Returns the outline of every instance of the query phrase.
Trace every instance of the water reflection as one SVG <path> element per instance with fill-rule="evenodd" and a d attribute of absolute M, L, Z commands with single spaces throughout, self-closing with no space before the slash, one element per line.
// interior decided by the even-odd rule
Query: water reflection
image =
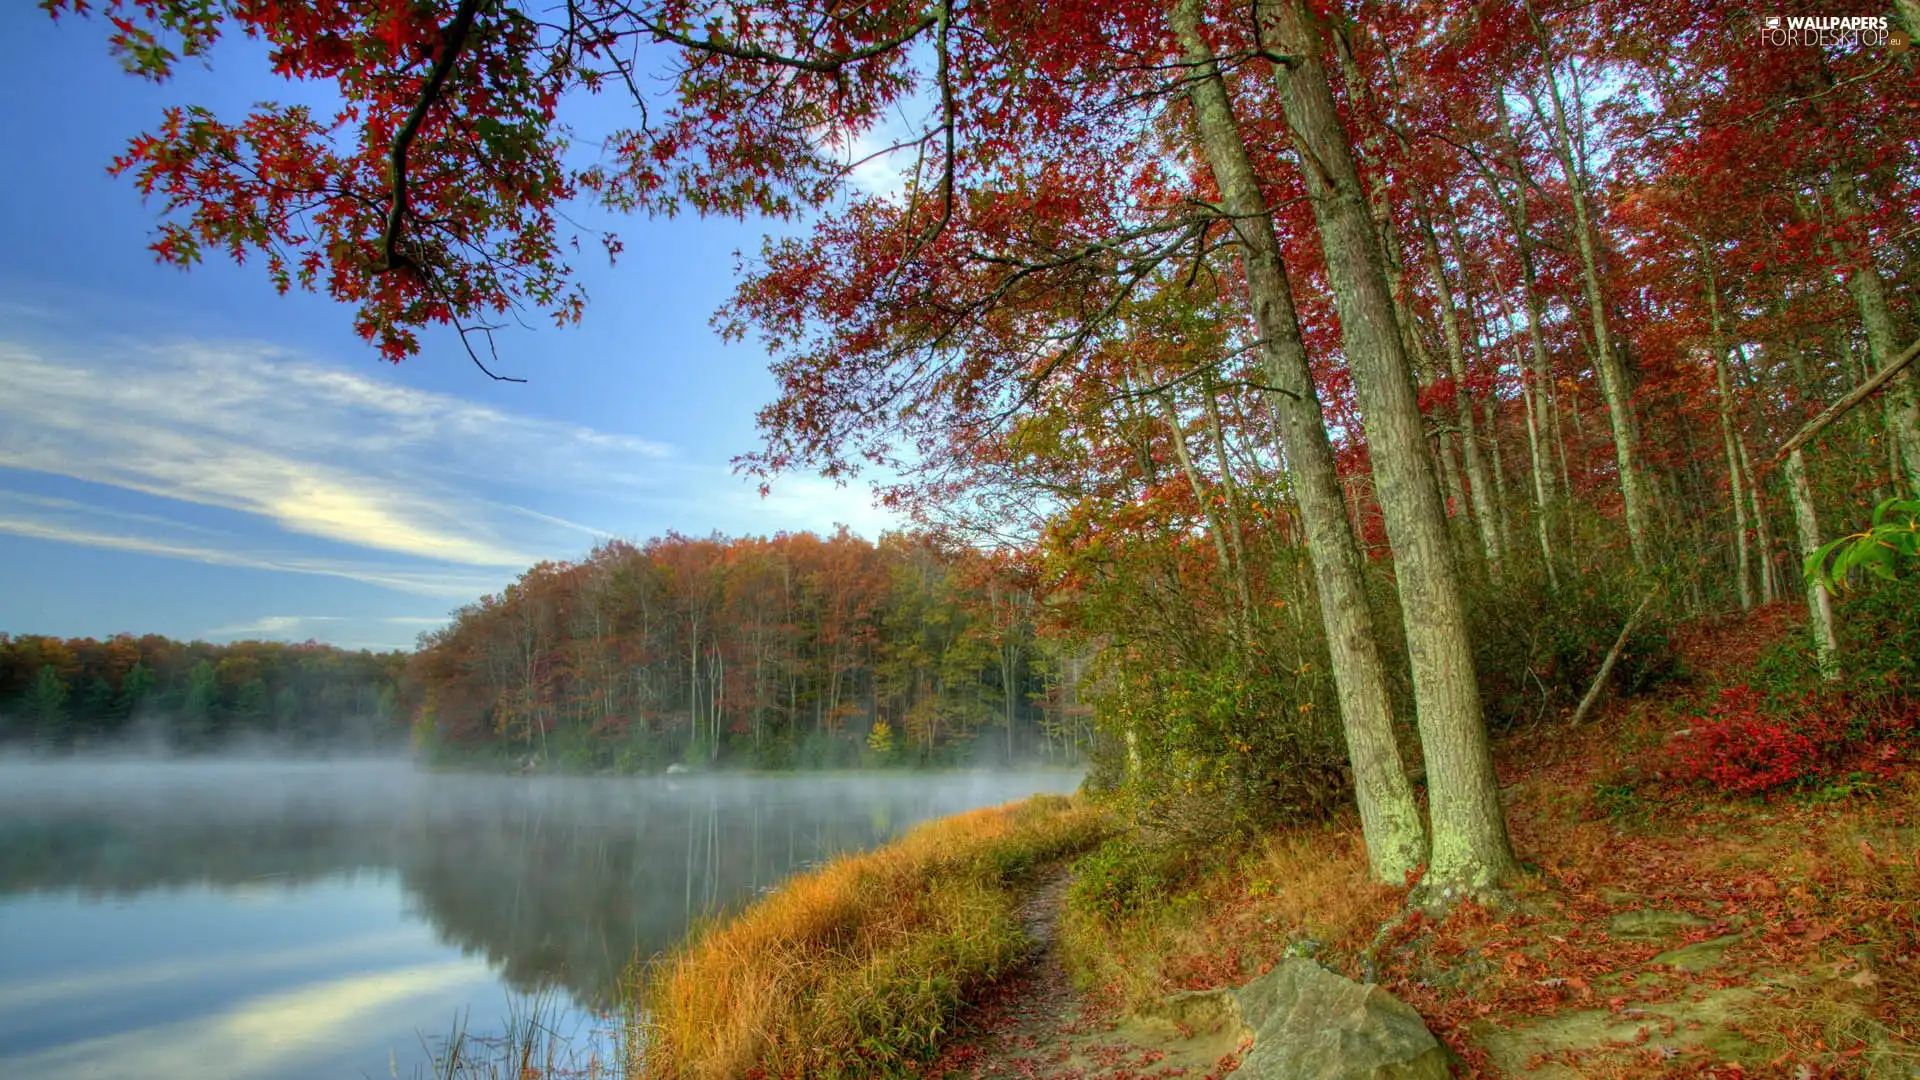
<path fill-rule="evenodd" d="M 319 887 L 346 890 L 324 910 L 337 913 L 357 895 L 399 888 L 408 910 L 430 923 L 439 939 L 488 964 L 511 989 L 529 992 L 558 985 L 583 1007 L 609 1004 L 628 961 L 672 946 L 700 914 L 736 902 L 837 851 L 871 845 L 913 822 L 1042 790 L 1068 791 L 1078 779 L 1072 775 L 582 779 L 424 775 L 396 763 L 129 765 L 0 766 L 0 897 L 30 893 L 138 900 L 159 890 L 212 889 L 225 904 Z M 216 937 L 227 950 L 211 955 L 168 955 L 163 944 L 146 955 L 119 958 L 110 975 L 70 966 L 50 945 L 4 966 L 28 963 L 27 980 L 0 983 L 0 1013 L 9 994 L 85 998 L 92 980 L 111 979 L 115 988 L 178 981 L 184 968 L 255 969 L 310 960 L 316 948 L 333 960 L 368 946 L 365 932 L 351 941 L 317 914 L 297 924 L 254 926 L 229 914 Z M 137 936 L 144 905 L 134 902 L 117 912 Z M 373 1000 L 412 983 L 366 983 Z M 415 979 L 447 978 L 451 968 L 419 968 Z"/>

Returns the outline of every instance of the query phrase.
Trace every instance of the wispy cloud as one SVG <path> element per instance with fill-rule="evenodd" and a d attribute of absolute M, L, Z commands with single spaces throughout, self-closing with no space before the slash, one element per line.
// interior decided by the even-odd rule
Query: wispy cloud
<path fill-rule="evenodd" d="M 351 1036 L 404 1036 L 404 1032 L 386 1030 L 393 1015 L 427 1015 L 427 1007 L 456 1007 L 487 983 L 485 963 L 469 958 L 402 968 L 348 974 L 250 998 L 204 1016 L 58 1044 L 44 1050 L 4 1059 L 9 1075 L 68 1078 L 183 1077 L 206 1075 L 208 1062 L 217 1062 L 220 1075 L 238 1078 L 282 1076 Z"/>
<path fill-rule="evenodd" d="M 507 570 L 392 559 L 323 557 L 267 547 L 223 531 L 190 524 L 164 515 L 133 512 L 67 499 L 0 490 L 0 533 L 96 548 L 180 559 L 212 565 L 320 576 L 361 582 L 410 594 L 443 599 L 470 599 L 503 586 L 513 575 Z"/>
<path fill-rule="evenodd" d="M 854 188 L 869 195 L 897 201 L 905 194 L 911 174 L 924 159 L 927 146 L 924 140 L 936 124 L 936 100 L 925 90 L 900 103 L 875 126 L 849 139 L 828 144 L 847 167 L 846 180 Z"/>
<path fill-rule="evenodd" d="M 312 624 L 338 622 L 345 618 L 341 616 L 320 616 L 276 615 L 263 617 L 244 623 L 211 629 L 206 632 L 206 636 L 215 638 L 260 635 L 279 636 Z"/>
<path fill-rule="evenodd" d="M 201 562 L 207 564 L 333 577 L 375 585 L 417 595 L 450 598 L 472 598 L 497 589 L 507 582 L 503 575 L 462 575 L 325 559 L 265 554 L 257 555 L 211 547 L 200 547 L 122 534 L 99 533 L 36 522 L 0 519 L 0 533 Z"/>
<path fill-rule="evenodd" d="M 0 1007 L 15 1010 L 166 985 L 342 963 L 346 959 L 390 960 L 396 954 L 420 944 L 420 932 L 409 929 L 353 935 L 321 944 L 255 951 L 228 951 L 209 955 L 197 954 L 143 963 L 133 963 L 102 971 L 58 974 L 44 979 L 0 981 Z"/>
<path fill-rule="evenodd" d="M 512 511 L 475 490 L 486 485 L 646 489 L 670 450 L 649 440 L 523 415 L 302 360 L 266 345 L 124 344 L 108 347 L 57 347 L 0 341 L 0 381 L 11 390 L 0 402 L 0 464 L 256 515 L 292 533 L 357 547 L 467 566 L 523 566 L 548 553 L 554 528 L 582 528 L 548 515 Z"/>
<path fill-rule="evenodd" d="M 251 639 L 294 641 L 313 639 L 324 640 L 343 647 L 384 649 L 409 647 L 421 632 L 444 625 L 450 620 L 445 616 L 274 615 L 269 615 L 236 624 L 211 628 L 199 636 L 216 641 Z"/>

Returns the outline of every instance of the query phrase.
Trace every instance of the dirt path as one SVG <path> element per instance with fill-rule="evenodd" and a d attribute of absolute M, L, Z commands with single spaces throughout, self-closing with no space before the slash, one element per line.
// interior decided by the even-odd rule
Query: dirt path
<path fill-rule="evenodd" d="M 1125 1020 L 1092 1003 L 1074 988 L 1058 947 L 1057 934 L 1070 876 L 1065 865 L 1044 876 L 1022 908 L 1022 920 L 1034 950 L 1027 963 L 959 1014 L 955 1036 L 923 1075 L 951 1080 L 1008 1076 L 1034 1080 L 1158 1080 L 1218 1078 L 1237 1064 L 1239 1048 L 1231 1036 L 1201 1035 L 1187 1037 L 1166 1022 Z"/>

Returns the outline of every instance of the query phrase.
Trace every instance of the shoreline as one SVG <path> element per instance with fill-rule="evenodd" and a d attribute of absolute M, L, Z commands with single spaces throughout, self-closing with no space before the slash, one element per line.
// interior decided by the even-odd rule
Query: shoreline
<path fill-rule="evenodd" d="M 1020 912 L 1035 879 L 1099 842 L 1112 830 L 1107 813 L 1079 796 L 1042 795 L 924 822 L 883 847 L 836 856 L 692 935 L 685 945 L 630 972 L 635 1016 L 647 1017 L 637 1040 L 647 1047 L 637 1078 L 876 1074 L 892 1072 L 935 1053 L 964 1002 L 1018 965 L 1029 952 Z"/>

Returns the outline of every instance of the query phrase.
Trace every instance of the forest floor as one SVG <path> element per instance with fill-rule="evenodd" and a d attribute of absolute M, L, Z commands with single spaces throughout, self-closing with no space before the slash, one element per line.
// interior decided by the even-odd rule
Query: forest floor
<path fill-rule="evenodd" d="M 1674 747 L 1726 685 L 1739 682 L 1761 650 L 1798 622 L 1784 605 L 1746 619 L 1687 627 L 1679 641 L 1690 679 L 1645 697 L 1615 701 L 1581 730 L 1548 727 L 1499 739 L 1495 752 L 1515 846 L 1526 866 L 1506 905 L 1462 904 L 1443 919 L 1403 918 L 1376 948 L 1378 982 L 1419 1010 L 1466 1076 L 1591 1077 L 1920 1077 L 1920 775 L 1914 742 L 1866 744 L 1858 760 L 1821 782 L 1766 797 L 1727 797 L 1673 782 Z M 1407 889 L 1370 884 L 1355 822 L 1279 830 L 1174 888 L 1160 905 L 1118 920 L 1092 919 L 1067 910 L 1065 876 L 1048 877 L 1023 912 L 1035 950 L 1030 962 L 960 1014 L 957 1034 L 923 1076 L 1135 1079 L 1222 1076 L 1245 1047 L 1135 1016 L 1167 993 L 1239 984 L 1272 966 L 1290 946 L 1356 978 L 1378 931 L 1404 911 Z"/>

